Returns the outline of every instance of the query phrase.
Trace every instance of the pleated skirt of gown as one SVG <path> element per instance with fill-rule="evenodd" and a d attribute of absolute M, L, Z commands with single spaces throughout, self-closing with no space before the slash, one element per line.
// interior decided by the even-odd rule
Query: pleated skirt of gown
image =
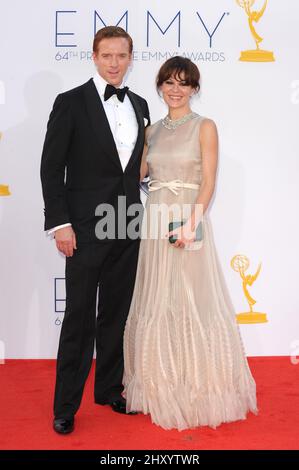
<path fill-rule="evenodd" d="M 203 246 L 195 252 L 173 247 L 167 239 L 141 239 L 134 292 L 124 334 L 124 395 L 127 401 L 127 411 L 139 411 L 150 415 L 153 422 L 165 429 L 176 429 L 181 430 L 205 425 L 215 428 L 222 423 L 245 419 L 249 410 L 257 414 L 256 385 L 249 368 L 238 326 L 236 322 L 234 308 L 224 278 L 215 246 L 209 214 L 205 213 L 203 220 Z M 149 209 L 151 204 L 165 203 L 170 204 L 178 200 L 192 203 L 196 198 L 197 192 L 190 189 L 182 189 L 178 198 L 166 188 L 150 193 L 146 203 L 148 231 L 152 222 Z"/>

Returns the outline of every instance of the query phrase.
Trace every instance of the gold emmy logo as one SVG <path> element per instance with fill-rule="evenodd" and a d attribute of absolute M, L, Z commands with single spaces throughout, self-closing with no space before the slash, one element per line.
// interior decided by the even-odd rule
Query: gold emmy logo
<path fill-rule="evenodd" d="M 7 196 L 11 195 L 10 190 L 9 192 L 9 187 L 8 185 L 4 185 L 0 184 L 0 196 Z"/>
<path fill-rule="evenodd" d="M 9 190 L 9 186 L 0 184 L 0 196 L 7 196 L 11 195 L 10 191 Z M 2 134 L 0 131 L 0 141 L 2 137 Z"/>
<path fill-rule="evenodd" d="M 264 39 L 258 35 L 253 25 L 253 22 L 257 23 L 263 15 L 267 5 L 267 0 L 264 1 L 264 4 L 260 11 L 252 11 L 251 8 L 256 0 L 236 0 L 239 6 L 244 9 L 248 17 L 248 21 L 250 30 L 256 44 L 256 49 L 252 50 L 241 51 L 241 54 L 239 60 L 249 62 L 270 62 L 275 61 L 274 57 L 273 52 L 260 49 L 259 45 Z"/>
<path fill-rule="evenodd" d="M 249 312 L 243 312 L 236 315 L 237 323 L 242 324 L 263 323 L 268 321 L 267 318 L 266 313 L 254 312 L 252 308 L 256 302 L 250 295 L 247 289 L 248 284 L 250 286 L 254 283 L 258 276 L 260 272 L 261 267 L 261 263 L 260 263 L 256 272 L 253 276 L 249 274 L 245 275 L 245 271 L 249 268 L 249 259 L 245 256 L 240 254 L 233 257 L 231 261 L 231 266 L 234 271 L 239 272 L 242 282 L 243 291 L 245 295 L 249 305 Z"/>

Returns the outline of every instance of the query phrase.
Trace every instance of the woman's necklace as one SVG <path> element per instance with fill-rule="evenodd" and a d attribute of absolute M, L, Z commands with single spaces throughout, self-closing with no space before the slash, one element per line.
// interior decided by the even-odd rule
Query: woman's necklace
<path fill-rule="evenodd" d="M 162 125 L 168 129 L 175 129 L 186 122 L 192 119 L 198 115 L 194 112 L 192 112 L 185 115 L 181 118 L 174 120 L 170 119 L 170 118 L 168 115 L 162 119 Z"/>

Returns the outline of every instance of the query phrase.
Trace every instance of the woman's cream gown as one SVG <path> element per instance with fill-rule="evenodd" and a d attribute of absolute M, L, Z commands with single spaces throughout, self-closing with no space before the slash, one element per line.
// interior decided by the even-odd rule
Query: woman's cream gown
<path fill-rule="evenodd" d="M 166 429 L 176 428 L 180 430 L 207 425 L 214 428 L 221 423 L 244 419 L 248 411 L 257 412 L 255 382 L 250 372 L 236 320 L 234 309 L 221 269 L 214 243 L 210 220 L 205 212 L 203 222 L 203 246 L 197 252 L 172 247 L 167 239 L 141 239 L 135 287 L 124 336 L 124 357 L 125 361 L 124 382 L 124 395 L 127 401 L 127 411 L 135 410 L 150 414 L 153 422 Z M 201 183 L 201 152 L 199 142 L 199 126 L 204 118 L 194 113 L 193 118 L 174 129 L 165 128 L 160 120 L 149 128 L 147 157 L 150 179 L 165 182 L 179 179 L 185 183 Z M 146 203 L 148 230 L 156 221 L 149 214 L 150 204 L 195 203 L 199 189 L 180 188 L 177 195 L 166 186 L 150 193 Z"/>

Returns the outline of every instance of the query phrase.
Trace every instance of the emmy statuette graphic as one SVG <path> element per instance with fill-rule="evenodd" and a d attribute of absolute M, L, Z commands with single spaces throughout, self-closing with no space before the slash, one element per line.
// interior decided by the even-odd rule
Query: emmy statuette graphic
<path fill-rule="evenodd" d="M 0 184 L 0 196 L 9 196 L 11 194 L 9 190 L 9 186 L 7 185 Z M 0 131 L 0 141 L 2 137 L 2 134 Z"/>
<path fill-rule="evenodd" d="M 254 275 L 246 274 L 245 273 L 249 266 L 249 259 L 244 255 L 238 254 L 232 258 L 231 262 L 231 266 L 233 270 L 239 273 L 242 280 L 243 291 L 248 302 L 249 306 L 249 311 L 236 314 L 237 323 L 241 324 L 264 323 L 268 321 L 266 313 L 256 312 L 253 311 L 253 305 L 257 302 L 250 295 L 248 291 L 247 286 L 251 286 L 256 280 L 260 272 L 261 267 L 261 263 L 260 263 L 256 272 Z"/>
<path fill-rule="evenodd" d="M 248 16 L 248 20 L 250 31 L 256 44 L 256 49 L 250 50 L 241 51 L 241 54 L 239 60 L 249 62 L 271 62 L 276 61 L 274 57 L 273 52 L 265 50 L 260 49 L 259 44 L 263 41 L 262 37 L 258 35 L 253 24 L 253 22 L 257 23 L 263 15 L 267 6 L 268 0 L 264 0 L 264 4 L 259 11 L 252 11 L 252 7 L 256 0 L 236 0 L 239 6 L 243 8 Z"/>

